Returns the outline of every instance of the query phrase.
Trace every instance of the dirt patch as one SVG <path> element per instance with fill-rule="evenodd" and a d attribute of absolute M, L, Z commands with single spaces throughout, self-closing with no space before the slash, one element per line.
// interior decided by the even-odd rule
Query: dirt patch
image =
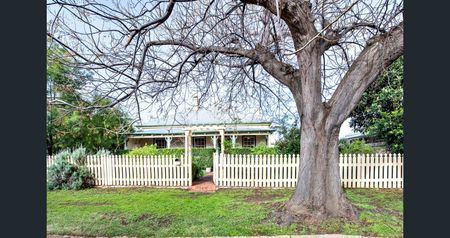
<path fill-rule="evenodd" d="M 136 217 L 128 217 L 124 214 L 118 213 L 104 213 L 100 214 L 99 219 L 111 221 L 117 221 L 123 226 L 127 226 L 131 225 L 135 223 L 140 223 L 145 222 L 147 226 L 151 226 L 151 229 L 159 229 L 170 225 L 173 221 L 173 217 L 169 216 L 159 217 L 151 214 L 145 213 L 140 215 Z"/>
<path fill-rule="evenodd" d="M 377 207 L 374 209 L 376 213 L 388 214 L 393 216 L 397 216 L 398 217 L 403 218 L 403 216 L 402 212 L 401 212 L 394 210 L 388 209 L 381 207 Z"/>
<path fill-rule="evenodd" d="M 194 198 L 194 199 L 199 197 L 203 197 L 206 196 L 211 195 L 211 193 L 205 192 L 189 192 L 187 193 L 175 194 L 171 196 L 182 199 L 189 198 Z"/>
<path fill-rule="evenodd" d="M 265 219 L 261 220 L 260 224 L 270 224 L 275 223 L 279 225 L 280 224 L 279 215 L 283 210 L 285 202 L 275 202 L 274 203 L 270 203 L 269 206 L 271 211 Z"/>
<path fill-rule="evenodd" d="M 329 218 L 320 216 L 320 214 L 305 215 L 294 214 L 287 212 L 285 206 L 285 202 L 275 202 L 270 204 L 270 209 L 272 212 L 260 223 L 274 223 L 282 227 L 286 227 L 292 225 L 296 225 L 296 231 L 300 233 L 315 234 L 338 233 L 342 232 L 342 224 L 359 224 L 361 223 L 357 220 L 349 218 Z"/>
<path fill-rule="evenodd" d="M 280 193 L 278 193 L 270 192 L 258 189 L 259 190 L 254 190 L 254 193 L 250 195 L 245 197 L 245 201 L 248 202 L 252 203 L 261 204 L 269 202 L 269 204 L 273 200 L 275 199 L 284 197 L 284 195 Z"/>
<path fill-rule="evenodd" d="M 100 220 L 105 220 L 110 221 L 117 220 L 119 221 L 121 225 L 127 226 L 129 223 L 127 217 L 125 215 L 118 213 L 101 213 L 99 217 Z"/>

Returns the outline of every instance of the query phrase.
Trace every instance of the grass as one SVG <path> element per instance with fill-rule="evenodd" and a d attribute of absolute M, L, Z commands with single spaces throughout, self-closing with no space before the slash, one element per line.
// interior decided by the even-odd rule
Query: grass
<path fill-rule="evenodd" d="M 346 190 L 346 195 L 357 207 L 360 213 L 359 222 L 352 223 L 337 221 L 331 221 L 315 226 L 298 224 L 294 224 L 288 227 L 282 227 L 276 224 L 270 217 L 271 212 L 288 200 L 293 191 L 292 189 L 239 190 L 235 189 L 220 190 L 216 193 L 204 194 L 175 189 L 127 188 L 116 188 L 106 189 L 97 188 L 79 191 L 51 191 L 47 193 L 47 234 L 95 236 L 135 236 L 139 237 L 156 236 L 231 236 L 276 235 L 333 233 L 355 235 L 397 237 L 403 237 L 403 190 L 352 189 Z"/>

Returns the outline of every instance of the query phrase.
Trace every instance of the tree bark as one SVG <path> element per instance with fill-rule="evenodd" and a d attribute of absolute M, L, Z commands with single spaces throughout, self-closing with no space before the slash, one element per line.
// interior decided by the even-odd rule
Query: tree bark
<path fill-rule="evenodd" d="M 329 119 L 326 113 L 317 113 L 316 116 L 305 116 L 301 117 L 301 138 L 300 161 L 299 171 L 297 185 L 295 192 L 285 206 L 285 210 L 282 218 L 284 223 L 291 223 L 295 220 L 317 222 L 325 219 L 332 218 L 356 219 L 357 215 L 356 209 L 353 206 L 346 198 L 341 185 L 339 170 L 338 136 L 340 127 L 337 125 L 330 127 Z"/>
<path fill-rule="evenodd" d="M 341 124 L 339 120 L 340 115 L 331 113 L 333 109 L 321 101 L 320 80 L 320 56 L 319 52 L 320 48 L 318 44 L 314 44 L 298 55 L 298 61 L 310 66 L 301 69 L 301 78 L 295 82 L 291 89 L 297 106 L 301 121 L 300 160 L 299 170 L 296 189 L 294 194 L 286 204 L 285 209 L 281 217 L 282 223 L 287 224 L 297 221 L 308 222 L 319 222 L 325 219 L 332 218 L 342 218 L 352 220 L 357 218 L 356 210 L 353 206 L 346 198 L 341 185 L 339 165 L 338 137 Z"/>

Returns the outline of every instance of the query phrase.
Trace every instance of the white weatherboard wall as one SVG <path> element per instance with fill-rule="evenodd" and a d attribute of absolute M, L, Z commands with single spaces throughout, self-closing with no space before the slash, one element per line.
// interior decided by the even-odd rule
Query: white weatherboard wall
<path fill-rule="evenodd" d="M 300 159 L 300 155 L 248 155 L 214 154 L 214 183 L 219 187 L 281 187 L 295 187 L 297 182 L 298 170 Z M 403 155 L 399 154 L 341 154 L 339 158 L 340 174 L 343 187 L 348 188 L 403 188 Z"/>
<path fill-rule="evenodd" d="M 192 186 L 190 167 L 191 162 L 187 159 L 180 157 L 178 163 L 174 160 L 178 159 L 174 156 L 139 156 L 135 157 L 127 156 L 110 155 L 106 156 L 88 156 L 85 165 L 95 177 L 95 185 L 100 186 L 145 186 L 168 187 L 179 187 L 184 188 Z M 47 156 L 47 168 L 55 163 L 55 156 Z M 69 162 L 74 163 L 72 159 L 69 159 Z"/>

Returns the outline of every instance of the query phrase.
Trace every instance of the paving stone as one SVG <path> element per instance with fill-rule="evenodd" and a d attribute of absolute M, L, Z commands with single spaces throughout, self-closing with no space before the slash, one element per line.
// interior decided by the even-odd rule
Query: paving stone
<path fill-rule="evenodd" d="M 214 192 L 216 191 L 216 187 L 214 183 L 213 182 L 213 173 L 211 172 L 197 181 L 194 181 L 190 190 L 192 192 L 202 192 L 206 193 L 210 192 Z"/>

